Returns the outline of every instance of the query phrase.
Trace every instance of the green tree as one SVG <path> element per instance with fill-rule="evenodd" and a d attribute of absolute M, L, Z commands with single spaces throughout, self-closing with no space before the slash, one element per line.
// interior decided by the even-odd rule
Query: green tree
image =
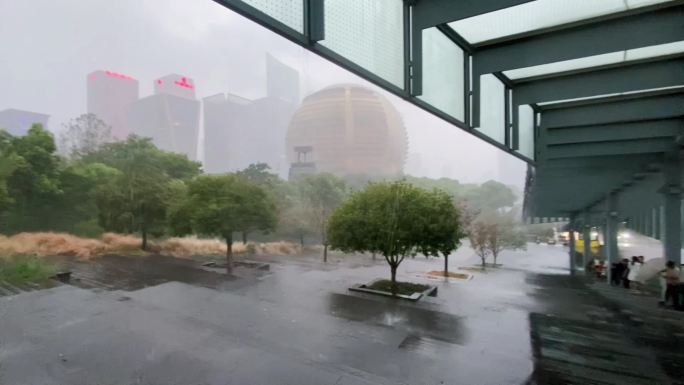
<path fill-rule="evenodd" d="M 235 174 L 254 184 L 264 189 L 270 196 L 276 204 L 278 213 L 284 210 L 287 205 L 283 180 L 276 174 L 270 172 L 270 167 L 265 163 L 256 163 L 251 165 Z M 246 228 L 246 229 L 242 231 L 242 240 L 243 244 L 247 244 L 247 237 L 250 232 L 257 229 Z"/>
<path fill-rule="evenodd" d="M 490 252 L 487 242 L 489 230 L 489 224 L 481 220 L 476 220 L 471 223 L 468 233 L 469 242 L 471 247 L 479 258 L 481 259 L 481 265 L 483 270 L 486 269 L 486 259 Z"/>
<path fill-rule="evenodd" d="M 406 256 L 413 255 L 419 251 L 429 248 L 424 244 L 433 240 L 423 238 L 427 231 L 424 227 L 431 213 L 425 211 L 425 207 L 430 207 L 433 203 L 429 192 L 403 181 L 371 183 L 364 190 L 352 193 L 331 215 L 328 226 L 328 237 L 332 247 L 347 252 L 374 252 L 383 255 L 391 270 L 392 291 L 395 295 L 397 288 L 396 275 L 397 269 Z M 431 249 L 437 249 L 437 245 L 432 245 Z"/>
<path fill-rule="evenodd" d="M 25 136 L 11 137 L 5 146 L 12 159 L 10 163 L 12 171 L 6 178 L 6 188 L 8 196 L 14 201 L 12 209 L 7 216 L 7 226 L 12 231 L 25 231 L 45 229 L 45 220 L 49 215 L 55 201 L 63 193 L 60 184 L 59 176 L 62 165 L 60 158 L 56 155 L 56 148 L 52 134 L 47 131 L 39 124 L 34 124 Z"/>
<path fill-rule="evenodd" d="M 60 146 L 63 152 L 69 156 L 74 158 L 78 158 L 96 151 L 105 144 L 112 141 L 111 128 L 94 114 L 93 113 L 83 114 L 71 120 L 67 123 L 63 125 L 63 131 L 60 137 Z"/>
<path fill-rule="evenodd" d="M 279 231 L 287 236 L 295 237 L 299 242 L 301 247 L 304 247 L 306 237 L 315 234 L 315 230 L 308 218 L 308 211 L 298 184 L 294 183 L 288 183 L 283 185 L 281 190 L 283 203 L 279 204 L 280 208 L 279 213 Z"/>
<path fill-rule="evenodd" d="M 310 222 L 312 226 L 318 234 L 324 247 L 323 254 L 323 261 L 327 263 L 327 253 L 329 245 L 327 231 L 329 218 L 334 209 L 338 207 L 345 197 L 347 192 L 345 182 L 341 179 L 329 173 L 321 173 L 319 174 L 311 175 L 297 180 L 297 185 L 300 191 L 306 215 L 306 220 Z"/>
<path fill-rule="evenodd" d="M 230 174 L 223 175 L 202 175 L 192 180 L 188 186 L 186 205 L 182 210 L 195 233 L 221 237 L 225 240 L 227 248 L 226 260 L 227 272 L 231 275 L 233 268 L 233 233 L 250 229 L 269 231 L 275 227 L 276 221 L 276 210 L 274 202 L 264 189 L 238 175 Z"/>
<path fill-rule="evenodd" d="M 149 235 L 159 236 L 164 233 L 166 226 L 167 211 L 169 203 L 171 180 L 167 154 L 159 150 L 147 139 L 143 139 L 132 136 L 126 141 L 106 144 L 98 152 L 88 155 L 87 160 L 95 159 L 118 170 L 119 174 L 111 178 L 109 182 L 100 186 L 97 193 L 97 204 L 99 211 L 99 222 L 105 230 L 129 233 L 140 232 L 142 239 L 141 249 L 147 250 Z"/>
<path fill-rule="evenodd" d="M 142 138 L 131 134 L 125 141 L 121 141 L 109 143 L 100 146 L 98 150 L 87 154 L 83 158 L 83 162 L 94 163 L 101 163 L 120 170 L 125 173 L 130 171 L 130 169 L 137 167 L 131 158 L 143 153 L 143 158 L 136 160 L 142 164 L 164 174 L 171 179 L 177 179 L 188 180 L 198 175 L 202 172 L 200 163 L 188 159 L 186 155 L 168 152 L 157 149 L 150 138 Z"/>
<path fill-rule="evenodd" d="M 0 220 L 2 219 L 4 212 L 10 208 L 14 201 L 8 192 L 7 181 L 14 171 L 16 167 L 17 159 L 16 154 L 10 151 L 10 148 L 12 137 L 13 136 L 6 131 L 0 129 Z"/>
<path fill-rule="evenodd" d="M 471 208 L 479 212 L 496 211 L 508 207 L 513 207 L 517 198 L 513 191 L 507 186 L 499 182 L 490 180 L 482 184 L 477 188 L 472 190 L 465 194 L 465 198 Z"/>
<path fill-rule="evenodd" d="M 497 256 L 504 250 L 526 249 L 526 243 L 525 235 L 515 223 L 512 217 L 506 214 L 491 213 L 483 220 L 487 223 L 486 242 L 486 246 L 493 258 L 494 266 L 497 266 Z"/>
<path fill-rule="evenodd" d="M 444 259 L 444 276 L 448 278 L 448 256 L 460 246 L 460 240 L 463 236 L 459 211 L 454 205 L 452 198 L 449 194 L 441 190 L 435 189 L 427 195 L 428 199 L 424 199 L 426 205 L 424 209 L 424 214 L 423 219 L 425 223 L 423 227 L 424 232 L 422 235 L 423 242 L 422 251 L 425 255 L 433 255 L 438 257 L 441 252 Z"/>

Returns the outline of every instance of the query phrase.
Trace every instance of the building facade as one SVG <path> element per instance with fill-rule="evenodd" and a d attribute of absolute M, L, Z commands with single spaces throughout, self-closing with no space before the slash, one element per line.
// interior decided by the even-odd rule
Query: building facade
<path fill-rule="evenodd" d="M 157 147 L 163 150 L 187 155 L 190 160 L 198 160 L 198 143 L 200 119 L 200 101 L 195 98 L 195 85 L 191 78 L 180 75 L 173 74 L 154 80 L 154 94 L 136 101 L 128 106 L 126 115 L 127 124 L 133 134 L 143 137 L 149 137 Z"/>
<path fill-rule="evenodd" d="M 107 70 L 97 70 L 87 75 L 87 112 L 95 115 L 111 128 L 111 134 L 116 139 L 125 139 L 130 132 L 126 116 L 126 112 L 129 106 L 138 100 L 139 96 L 139 84 L 137 80 L 130 76 Z"/>
<path fill-rule="evenodd" d="M 28 131 L 33 124 L 41 124 L 46 130 L 48 126 L 49 115 L 16 109 L 7 109 L 0 111 L 0 129 L 4 129 L 14 136 L 21 136 L 26 135 Z"/>
<path fill-rule="evenodd" d="M 340 85 L 326 88 L 307 97 L 295 114 L 287 133 L 286 146 L 288 160 L 292 164 L 299 163 L 302 156 L 300 148 L 308 148 L 306 156 L 308 162 L 314 162 L 317 172 L 329 172 L 339 176 L 364 175 L 375 177 L 394 176 L 401 174 L 406 160 L 408 144 L 406 131 L 399 113 L 385 97 L 374 91 L 358 85 Z"/>
<path fill-rule="evenodd" d="M 203 99 L 205 172 L 218 173 L 241 170 L 254 163 L 267 163 L 273 172 L 283 177 L 287 177 L 289 165 L 285 152 L 285 139 L 287 128 L 299 103 L 299 76 L 297 71 L 267 55 L 266 64 L 267 91 L 265 97 L 252 100 L 229 94 L 218 94 Z"/>

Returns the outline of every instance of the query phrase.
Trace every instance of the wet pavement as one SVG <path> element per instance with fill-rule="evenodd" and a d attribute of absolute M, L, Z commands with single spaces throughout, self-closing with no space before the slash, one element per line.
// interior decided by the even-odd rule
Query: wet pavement
<path fill-rule="evenodd" d="M 414 303 L 347 291 L 349 286 L 390 275 L 384 260 L 334 254 L 325 266 L 315 258 L 304 256 L 256 256 L 250 259 L 271 264 L 269 272 L 240 267 L 233 278 L 201 267 L 201 262 L 155 257 L 148 258 L 112 256 L 90 263 L 63 261 L 74 272 L 72 284 L 0 297 L 0 384 L 251 384 L 479 384 L 674 384 L 682 380 L 682 323 L 671 312 L 645 317 L 649 305 L 634 309 L 624 293 L 566 274 L 567 255 L 561 246 L 530 245 L 527 251 L 505 253 L 499 258 L 504 267 L 483 273 L 474 272 L 470 281 L 427 279 L 423 273 L 441 268 L 443 260 L 418 258 L 406 260 L 400 267 L 399 279 L 438 285 L 439 296 Z M 479 261 L 465 246 L 450 258 L 450 270 Z"/>

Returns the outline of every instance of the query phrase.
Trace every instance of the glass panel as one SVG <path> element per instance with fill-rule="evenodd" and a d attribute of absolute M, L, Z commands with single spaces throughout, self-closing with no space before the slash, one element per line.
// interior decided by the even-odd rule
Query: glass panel
<path fill-rule="evenodd" d="M 534 76 L 538 76 L 561 72 L 581 69 L 604 65 L 612 64 L 650 58 L 665 55 L 669 55 L 684 52 L 684 41 L 676 42 L 633 49 L 625 51 L 621 51 L 569 60 L 529 67 L 505 71 L 504 74 L 511 79 L 520 79 Z"/>
<path fill-rule="evenodd" d="M 423 60 L 423 95 L 419 98 L 460 120 L 464 122 L 464 81 L 465 77 L 464 64 L 464 53 L 462 49 L 435 27 L 422 31 Z"/>
<path fill-rule="evenodd" d="M 492 74 L 481 75 L 480 81 L 481 85 L 480 127 L 476 129 L 493 139 L 501 143 L 505 143 L 505 87 L 503 83 Z"/>
<path fill-rule="evenodd" d="M 303 7 L 303 0 L 241 0 L 245 3 L 255 8 L 292 28 L 301 33 L 303 33 L 303 18 L 304 14 Z"/>
<path fill-rule="evenodd" d="M 632 1 L 618 0 L 575 0 L 571 1 L 565 0 L 538 0 L 519 5 L 449 23 L 461 36 L 471 43 L 477 43 L 506 36 L 527 32 L 599 16 L 618 12 L 673 0 L 636 0 Z"/>
<path fill-rule="evenodd" d="M 523 155 L 531 159 L 534 159 L 534 118 L 535 118 L 533 109 L 528 105 L 521 105 L 518 109 L 519 116 L 518 119 L 518 152 Z"/>
<path fill-rule="evenodd" d="M 403 40 L 403 2 L 394 0 L 325 0 L 325 40 L 319 42 L 324 46 L 334 51 L 382 78 L 398 86 L 403 88 L 403 57 L 404 53 Z"/>

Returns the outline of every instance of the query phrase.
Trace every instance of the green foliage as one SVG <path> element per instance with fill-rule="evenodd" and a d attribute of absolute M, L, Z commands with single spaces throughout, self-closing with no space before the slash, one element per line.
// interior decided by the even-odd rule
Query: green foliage
<path fill-rule="evenodd" d="M 489 225 L 483 221 L 477 220 L 471 223 L 468 233 L 468 236 L 471 248 L 475 251 L 476 254 L 481 260 L 482 269 L 486 269 L 486 259 L 490 253 L 487 242 L 489 229 Z"/>
<path fill-rule="evenodd" d="M 516 197 L 512 190 L 502 183 L 490 180 L 480 185 L 478 189 L 472 191 L 466 195 L 466 200 L 471 208 L 478 211 L 496 211 L 508 207 L 513 207 L 516 201 Z"/>
<path fill-rule="evenodd" d="M 485 260 L 488 255 L 492 255 L 496 266 L 498 255 L 504 250 L 526 249 L 526 240 L 525 235 L 520 226 L 518 226 L 510 214 L 501 214 L 497 212 L 489 212 L 483 214 L 474 221 L 470 229 L 470 236 L 471 245 L 478 255 L 482 260 L 483 268 L 485 265 Z"/>
<path fill-rule="evenodd" d="M 422 177 L 407 177 L 408 182 L 427 189 L 438 189 L 447 193 L 452 197 L 454 201 L 462 205 L 470 212 L 497 211 L 509 207 L 513 207 L 517 199 L 516 194 L 507 186 L 499 182 L 493 181 L 488 181 L 480 185 L 474 184 L 462 184 L 456 180 L 447 178 L 433 179 Z"/>
<path fill-rule="evenodd" d="M 94 114 L 88 113 L 73 119 L 63 126 L 64 130 L 60 137 L 60 146 L 65 153 L 74 158 L 78 158 L 93 153 L 106 143 L 113 141 L 111 134 L 111 128 Z"/>
<path fill-rule="evenodd" d="M 444 258 L 444 271 L 448 273 L 448 256 L 460 246 L 460 240 L 465 236 L 461 222 L 461 216 L 458 210 L 454 204 L 450 195 L 442 190 L 435 189 L 427 194 L 425 199 L 423 199 L 425 206 L 423 210 L 425 223 L 419 228 L 422 232 L 423 241 L 421 247 L 421 252 L 427 256 L 437 256 L 441 253 Z"/>
<path fill-rule="evenodd" d="M 9 260 L 0 260 L 0 281 L 4 281 L 15 284 L 30 282 L 41 282 L 46 280 L 56 272 L 54 266 L 39 258 L 23 256 L 17 256 Z"/>
<path fill-rule="evenodd" d="M 254 229 L 262 231 L 269 231 L 274 228 L 276 220 L 275 204 L 269 198 L 264 189 L 236 175 L 228 174 L 224 175 L 203 175 L 189 182 L 187 201 L 188 206 L 186 211 L 190 216 L 189 221 L 196 232 L 205 235 L 218 236 L 231 241 L 233 233 L 247 229 Z"/>
<path fill-rule="evenodd" d="M 4 136 L 3 166 L 5 175 L 4 188 L 7 196 L 11 197 L 12 205 L 12 210 L 7 213 L 2 224 L 5 230 L 39 230 L 48 225 L 46 221 L 55 201 L 63 194 L 60 183 L 59 175 L 62 164 L 61 160 L 55 153 L 56 149 L 52 134 L 43 129 L 41 125 L 37 124 L 31 127 L 26 135 L 21 137 Z"/>
<path fill-rule="evenodd" d="M 328 226 L 328 221 L 333 211 L 338 207 L 345 197 L 347 193 L 346 185 L 343 180 L 329 173 L 321 173 L 300 178 L 296 180 L 295 185 L 298 190 L 298 195 L 301 200 L 301 212 L 304 216 L 305 220 L 310 223 L 311 227 L 320 237 L 321 241 L 324 246 L 324 262 L 327 261 L 327 249 L 329 244 L 327 232 Z"/>
<path fill-rule="evenodd" d="M 396 269 L 406 256 L 413 255 L 420 251 L 436 252 L 440 246 L 440 242 L 447 239 L 451 242 L 457 237 L 458 231 L 451 227 L 440 225 L 433 227 L 432 230 L 442 229 L 450 234 L 426 236 L 431 230 L 429 223 L 443 199 L 443 193 L 433 193 L 403 181 L 371 183 L 364 190 L 353 193 L 336 209 L 330 218 L 328 229 L 328 236 L 332 247 L 347 252 L 374 252 L 383 255 L 391 268 L 391 281 L 396 284 Z M 444 247 L 454 246 L 454 243 Z"/>
<path fill-rule="evenodd" d="M 106 143 L 97 150 L 83 157 L 83 161 L 89 163 L 100 163 L 117 169 L 125 173 L 129 173 L 140 165 L 144 165 L 148 169 L 153 169 L 164 174 L 169 178 L 187 180 L 201 174 L 201 163 L 189 160 L 185 155 L 167 152 L 157 149 L 150 139 L 131 135 L 124 141 Z"/>

